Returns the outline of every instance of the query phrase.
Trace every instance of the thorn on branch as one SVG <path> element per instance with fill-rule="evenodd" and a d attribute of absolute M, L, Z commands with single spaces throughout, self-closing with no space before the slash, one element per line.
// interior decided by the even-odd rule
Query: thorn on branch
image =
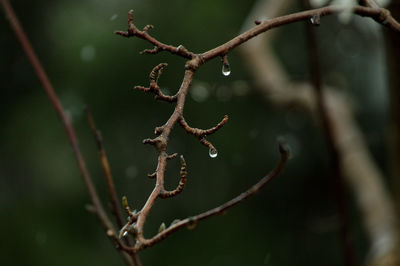
<path fill-rule="evenodd" d="M 187 174 L 186 163 L 183 156 L 181 155 L 180 157 L 181 161 L 180 180 L 178 185 L 176 189 L 171 191 L 161 190 L 159 196 L 161 198 L 167 198 L 175 196 L 183 191 L 185 185 L 187 180 Z"/>

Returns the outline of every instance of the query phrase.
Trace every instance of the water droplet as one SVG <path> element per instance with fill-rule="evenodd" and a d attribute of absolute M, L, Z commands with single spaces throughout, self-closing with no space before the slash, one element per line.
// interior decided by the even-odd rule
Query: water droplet
<path fill-rule="evenodd" d="M 224 63 L 222 67 L 222 74 L 225 76 L 229 76 L 231 72 L 230 66 L 229 63 Z"/>
<path fill-rule="evenodd" d="M 314 14 L 310 19 L 311 24 L 315 26 L 319 26 L 320 24 L 320 15 L 316 14 Z"/>
<path fill-rule="evenodd" d="M 212 158 L 216 158 L 218 154 L 217 150 L 214 148 L 210 148 L 209 151 L 209 156 Z"/>

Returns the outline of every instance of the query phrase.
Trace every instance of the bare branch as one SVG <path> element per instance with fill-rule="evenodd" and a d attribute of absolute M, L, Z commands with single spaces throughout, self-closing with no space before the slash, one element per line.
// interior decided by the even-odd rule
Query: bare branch
<path fill-rule="evenodd" d="M 268 174 L 247 190 L 234 198 L 223 204 L 217 207 L 202 213 L 195 216 L 190 217 L 183 220 L 174 221 L 170 226 L 156 235 L 150 239 L 146 239 L 142 238 L 137 244 L 134 248 L 128 249 L 132 252 L 137 252 L 148 247 L 152 246 L 166 238 L 173 233 L 181 229 L 186 227 L 190 228 L 194 228 L 197 224 L 199 222 L 205 219 L 216 215 L 220 215 L 227 211 L 230 208 L 238 204 L 248 198 L 254 195 L 278 175 L 280 174 L 290 156 L 289 150 L 284 143 L 279 143 L 279 149 L 281 157 L 279 162 L 275 168 Z"/>
<path fill-rule="evenodd" d="M 201 54 L 203 61 L 206 62 L 211 59 L 226 54 L 231 50 L 253 38 L 258 35 L 271 29 L 292 23 L 304 20 L 310 20 L 313 16 L 318 15 L 320 18 L 325 16 L 343 12 L 346 7 L 338 6 L 327 6 L 329 7 L 324 7 L 301 12 L 291 14 L 263 21 L 258 25 L 251 29 L 237 36 L 231 40 L 213 49 Z M 388 10 L 381 8 L 372 8 L 359 6 L 355 6 L 353 10 L 354 14 L 369 17 L 381 24 L 395 31 L 400 33 L 400 25 L 390 14 Z"/>
<path fill-rule="evenodd" d="M 132 10 L 129 14 L 128 19 L 128 32 L 115 32 L 125 37 L 136 36 L 149 42 L 154 45 L 154 49 L 145 51 L 147 53 L 157 53 L 160 51 L 168 51 L 190 59 L 185 65 L 186 71 L 181 87 L 174 97 L 176 96 L 176 106 L 173 113 L 168 120 L 163 126 L 155 128 L 155 134 L 159 136 L 154 139 L 145 139 L 143 143 L 153 145 L 159 153 L 157 167 L 157 171 L 148 177 L 156 178 L 156 184 L 137 218 L 135 225 L 137 243 L 132 250 L 139 250 L 148 245 L 149 241 L 159 242 L 158 241 L 145 239 L 143 235 L 143 228 L 147 217 L 157 197 L 164 194 L 164 175 L 168 156 L 166 152 L 168 144 L 168 138 L 173 128 L 177 122 L 189 133 L 198 138 L 202 144 L 210 148 L 210 156 L 215 157 L 217 153 L 215 148 L 205 137 L 210 134 L 214 133 L 226 123 L 228 118 L 226 117 L 215 127 L 208 130 L 204 130 L 190 127 L 183 118 L 183 114 L 185 99 L 195 72 L 200 66 L 209 60 L 218 56 L 222 56 L 222 63 L 225 68 L 229 68 L 227 53 L 234 48 L 253 38 L 263 32 L 276 27 L 303 20 L 308 20 L 316 16 L 320 17 L 341 12 L 346 8 L 338 6 L 331 6 L 323 8 L 317 9 L 297 13 L 261 22 L 256 26 L 222 45 L 215 48 L 207 52 L 197 55 L 188 51 L 182 46 L 174 47 L 165 45 L 156 40 L 145 32 L 140 32 L 133 23 Z M 354 7 L 354 13 L 359 15 L 372 17 L 379 22 L 386 22 L 390 16 L 384 9 L 378 9 L 363 7 Z M 150 88 L 138 87 L 137 88 L 144 91 L 158 91 L 159 87 L 156 81 L 159 75 L 159 71 L 165 66 L 162 64 L 155 67 L 150 76 Z M 166 229 L 156 236 L 155 239 L 164 238 L 168 232 L 172 232 L 173 230 Z M 392 21 L 389 26 L 397 30 L 398 23 Z M 185 223 L 181 222 L 176 224 L 183 224 L 188 225 L 192 223 L 193 219 L 189 219 Z M 230 69 L 225 72 L 230 72 Z"/>
<path fill-rule="evenodd" d="M 130 10 L 128 16 L 128 32 L 120 31 L 116 31 L 113 33 L 126 37 L 130 37 L 135 36 L 139 38 L 143 39 L 154 45 L 154 48 L 150 50 L 146 50 L 141 53 L 155 54 L 162 51 L 167 51 L 173 54 L 183 57 L 187 59 L 191 59 L 195 57 L 195 54 L 189 51 L 185 48 L 180 46 L 176 47 L 162 43 L 147 33 L 148 30 L 154 26 L 148 25 L 146 26 L 143 31 L 138 30 L 138 28 L 134 25 L 133 20 L 133 10 Z"/>
<path fill-rule="evenodd" d="M 96 127 L 92 116 L 88 108 L 85 109 L 87 115 L 89 126 L 90 124 L 91 131 L 96 141 L 98 147 L 98 151 L 101 163 L 106 180 L 106 182 L 111 202 L 112 206 L 112 212 L 114 213 L 117 223 L 118 227 L 122 227 L 123 223 L 121 209 L 117 198 L 116 191 L 114 183 L 109 164 L 108 159 L 104 147 L 102 138 L 101 133 Z"/>
<path fill-rule="evenodd" d="M 135 86 L 134 89 L 137 89 L 146 92 L 150 92 L 156 94 L 155 99 L 159 100 L 163 100 L 171 103 L 172 102 L 176 102 L 177 98 L 177 96 L 170 96 L 164 95 L 159 86 L 157 83 L 158 79 L 160 76 L 162 72 L 163 68 L 164 68 L 168 65 L 165 63 L 161 63 L 154 67 L 150 74 L 149 78 L 150 80 L 150 84 L 149 88 L 148 88 L 141 86 Z"/>
<path fill-rule="evenodd" d="M 187 174 L 186 163 L 182 154 L 180 158 L 181 160 L 180 180 L 176 189 L 171 191 L 167 191 L 164 189 L 160 191 L 160 193 L 159 197 L 162 198 L 167 198 L 172 197 L 182 192 L 186 183 L 187 179 Z"/>

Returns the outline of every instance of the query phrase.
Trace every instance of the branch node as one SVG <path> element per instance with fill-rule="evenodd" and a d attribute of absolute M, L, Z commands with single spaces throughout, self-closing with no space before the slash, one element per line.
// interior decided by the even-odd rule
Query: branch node
<path fill-rule="evenodd" d="M 155 136 L 156 135 L 160 135 L 164 129 L 164 126 L 160 126 L 162 127 L 156 127 L 154 131 Z"/>
<path fill-rule="evenodd" d="M 384 8 L 379 9 L 381 10 L 379 17 L 379 21 L 384 25 L 386 25 L 388 22 L 389 17 L 391 17 L 391 15 L 390 11 Z"/>
<path fill-rule="evenodd" d="M 155 147 L 159 152 L 166 151 L 167 145 L 167 138 L 161 135 L 154 139 L 145 139 L 143 140 L 143 144 L 149 144 L 155 146 Z"/>
<path fill-rule="evenodd" d="M 154 173 L 146 175 L 148 176 L 148 177 L 152 179 L 156 178 L 157 174 L 155 171 Z"/>
<path fill-rule="evenodd" d="M 143 28 L 143 32 L 147 32 L 149 30 L 154 28 L 154 26 L 152 25 L 147 25 Z"/>
<path fill-rule="evenodd" d="M 194 230 L 197 226 L 198 222 L 195 218 L 191 217 L 190 217 L 188 222 L 187 224 L 187 228 L 190 230 Z"/>

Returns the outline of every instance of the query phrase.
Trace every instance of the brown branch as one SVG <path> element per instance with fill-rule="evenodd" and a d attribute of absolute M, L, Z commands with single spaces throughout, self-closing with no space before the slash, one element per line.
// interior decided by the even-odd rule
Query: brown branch
<path fill-rule="evenodd" d="M 226 115 L 225 115 L 222 121 L 218 123 L 215 127 L 205 130 L 197 128 L 193 128 L 188 125 L 183 116 L 181 116 L 178 122 L 187 133 L 192 135 L 199 139 L 201 143 L 210 149 L 210 156 L 212 157 L 216 157 L 217 151 L 215 148 L 205 137 L 214 133 L 221 128 L 226 124 L 228 120 L 228 116 Z"/>
<path fill-rule="evenodd" d="M 26 55 L 43 87 L 65 130 L 69 141 L 78 164 L 79 169 L 82 176 L 93 205 L 95 213 L 103 227 L 108 237 L 118 246 L 122 245 L 121 241 L 116 236 L 114 228 L 112 223 L 105 212 L 83 157 L 75 132 L 74 128 L 63 107 L 50 81 L 22 27 L 11 5 L 8 0 L 0 0 L 5 13 L 8 18 L 11 27 L 15 33 Z M 125 262 L 129 265 L 142 265 L 135 253 L 133 253 L 132 259 L 124 253 L 122 253 Z M 132 261 L 138 262 L 136 264 Z"/>
<path fill-rule="evenodd" d="M 215 57 L 222 56 L 223 67 L 229 66 L 227 59 L 227 53 L 234 48 L 253 38 L 259 34 L 273 28 L 295 22 L 312 18 L 320 17 L 341 12 L 346 8 L 338 6 L 331 6 L 297 13 L 269 20 L 262 22 L 257 26 L 234 38 L 226 43 L 207 52 L 197 55 L 188 51 L 182 46 L 175 47 L 166 45 L 153 38 L 144 31 L 142 32 L 137 29 L 133 22 L 132 10 L 128 14 L 128 32 L 118 31 L 114 33 L 127 37 L 136 36 L 149 42 L 154 45 L 154 49 L 145 51 L 145 53 L 157 53 L 160 51 L 166 51 L 190 59 L 185 66 L 186 70 L 182 84 L 179 90 L 176 94 L 176 106 L 173 113 L 164 125 L 155 129 L 155 133 L 158 137 L 151 139 L 145 139 L 142 143 L 153 145 L 159 153 L 158 158 L 157 171 L 149 176 L 156 179 L 156 184 L 152 192 L 140 212 L 135 223 L 135 231 L 137 242 L 132 251 L 139 250 L 146 246 L 149 240 L 145 239 L 143 232 L 143 228 L 147 217 L 158 196 L 162 193 L 164 186 L 164 175 L 168 156 L 166 152 L 168 144 L 168 138 L 173 128 L 177 122 L 189 133 L 199 138 L 200 142 L 204 145 L 210 148 L 210 156 L 215 157 L 217 152 L 213 145 L 205 139 L 206 135 L 213 133 L 226 123 L 227 117 L 214 128 L 207 130 L 203 130 L 189 127 L 183 117 L 183 113 L 185 100 L 187 94 L 195 72 L 201 65 Z M 354 13 L 363 16 L 368 16 L 373 18 L 379 22 L 384 23 L 395 30 L 400 31 L 398 23 L 394 20 L 388 23 L 390 16 L 386 10 L 363 7 L 354 7 Z M 158 91 L 158 85 L 155 81 L 159 74 L 158 71 L 164 67 L 159 65 L 152 72 L 150 76 L 150 88 L 140 87 L 135 88 L 145 91 Z M 155 237 L 163 238 L 167 232 L 171 232 L 167 229 Z"/>
<path fill-rule="evenodd" d="M 187 59 L 191 59 L 195 57 L 195 54 L 189 51 L 181 45 L 176 47 L 162 43 L 147 33 L 148 29 L 152 28 L 154 27 L 149 25 L 145 27 L 143 31 L 138 30 L 138 28 L 134 25 L 133 20 L 133 10 L 130 10 L 128 16 L 128 32 L 120 31 L 116 31 L 113 33 L 126 37 L 131 37 L 135 36 L 139 38 L 143 39 L 149 42 L 154 45 L 154 48 L 150 50 L 147 49 L 142 52 L 143 53 L 155 54 L 162 51 L 167 51 L 173 54 L 178 55 Z"/>
<path fill-rule="evenodd" d="M 154 245 L 166 238 L 173 233 L 181 229 L 186 227 L 190 228 L 194 228 L 197 224 L 199 222 L 210 217 L 223 214 L 230 208 L 238 204 L 248 198 L 254 195 L 278 175 L 280 174 L 290 156 L 289 150 L 284 143 L 279 143 L 279 149 L 281 157 L 279 162 L 275 168 L 268 174 L 247 190 L 234 198 L 223 204 L 217 207 L 197 215 L 181 220 L 174 221 L 169 227 L 163 230 L 156 235 L 150 239 L 146 239 L 142 238 L 134 248 L 128 249 L 132 252 L 137 252 L 141 250 Z"/>
<path fill-rule="evenodd" d="M 211 50 L 201 54 L 202 60 L 205 62 L 215 57 L 227 54 L 229 51 L 253 38 L 258 35 L 271 29 L 292 23 L 304 20 L 310 20 L 313 16 L 318 15 L 320 18 L 329 15 L 339 13 L 345 10 L 345 7 L 337 6 L 329 6 L 296 13 L 266 20 L 257 25 L 253 28 L 241 34 L 229 41 Z M 355 6 L 353 9 L 354 14 L 362 16 L 370 17 L 379 23 L 395 31 L 400 33 L 400 25 L 390 14 L 388 10 L 381 8 L 372 8 L 359 6 Z"/>
<path fill-rule="evenodd" d="M 139 86 L 135 86 L 134 89 L 140 90 L 145 92 L 149 92 L 155 94 L 155 99 L 159 100 L 163 100 L 172 103 L 172 102 L 176 102 L 177 97 L 176 96 L 170 96 L 163 94 L 157 82 L 162 72 L 162 70 L 168 65 L 165 63 L 161 63 L 154 67 L 149 76 L 150 81 L 150 85 L 147 89 L 147 87 Z"/>
<path fill-rule="evenodd" d="M 228 119 L 228 115 L 225 115 L 224 117 L 215 127 L 205 130 L 197 128 L 193 128 L 188 125 L 183 116 L 180 118 L 179 122 L 182 127 L 187 133 L 192 135 L 200 139 L 201 138 L 205 137 L 214 133 L 221 128 L 227 123 Z"/>
<path fill-rule="evenodd" d="M 183 191 L 184 188 L 187 180 L 187 174 L 186 163 L 183 156 L 181 154 L 180 160 L 181 158 L 181 160 L 180 181 L 176 189 L 172 190 L 173 191 L 168 191 L 164 189 L 160 190 L 159 198 L 167 198 L 175 196 Z M 167 159 L 169 159 L 168 156 Z"/>
<path fill-rule="evenodd" d="M 92 133 L 96 141 L 97 146 L 101 164 L 104 173 L 112 207 L 112 211 L 116 219 L 118 227 L 122 227 L 123 225 L 122 214 L 118 199 L 117 198 L 116 191 L 108 160 L 102 139 L 101 132 L 96 128 L 93 117 L 90 112 L 88 108 L 86 108 L 85 111 L 87 115 L 88 122 Z"/>

